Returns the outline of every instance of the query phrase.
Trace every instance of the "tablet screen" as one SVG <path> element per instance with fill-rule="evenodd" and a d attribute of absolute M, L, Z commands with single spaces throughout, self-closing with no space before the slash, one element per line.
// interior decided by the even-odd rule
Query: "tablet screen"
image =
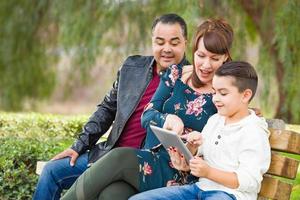
<path fill-rule="evenodd" d="M 183 154 L 187 161 L 188 161 L 193 158 L 193 155 L 185 145 L 178 135 L 174 132 L 164 129 L 161 128 L 156 126 L 150 125 L 151 130 L 153 131 L 156 136 L 165 148 L 167 149 L 170 147 L 175 147 Z"/>

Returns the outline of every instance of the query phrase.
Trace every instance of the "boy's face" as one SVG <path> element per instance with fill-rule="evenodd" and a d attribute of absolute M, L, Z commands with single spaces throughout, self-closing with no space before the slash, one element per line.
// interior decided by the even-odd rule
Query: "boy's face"
<path fill-rule="evenodd" d="M 244 112 L 248 112 L 248 103 L 251 97 L 252 93 L 250 89 L 246 89 L 245 91 L 241 92 L 239 92 L 237 87 L 233 85 L 233 84 L 235 80 L 233 77 L 229 76 L 219 76 L 215 75 L 213 78 L 212 85 L 215 92 L 213 96 L 213 101 L 217 109 L 219 114 L 226 117 L 227 118 L 233 118 L 241 116 Z"/>
<path fill-rule="evenodd" d="M 181 27 L 178 23 L 172 24 L 168 24 L 158 23 L 153 30 L 152 35 L 152 47 L 153 55 L 157 63 L 157 66 L 159 70 L 163 70 L 173 64 L 179 64 L 182 59 L 183 59 L 186 47 L 187 42 L 183 34 L 182 28 Z"/>

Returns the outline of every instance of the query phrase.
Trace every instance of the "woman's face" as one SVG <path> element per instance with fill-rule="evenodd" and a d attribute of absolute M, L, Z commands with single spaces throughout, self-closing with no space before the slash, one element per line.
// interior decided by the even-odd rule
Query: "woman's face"
<path fill-rule="evenodd" d="M 201 82 L 205 84 L 210 84 L 212 83 L 212 79 L 216 70 L 226 61 L 228 57 L 226 54 L 221 54 L 223 55 L 212 53 L 206 50 L 205 45 L 204 47 L 203 36 L 199 41 L 197 48 L 197 49 L 194 54 L 194 61 L 196 73 Z"/>

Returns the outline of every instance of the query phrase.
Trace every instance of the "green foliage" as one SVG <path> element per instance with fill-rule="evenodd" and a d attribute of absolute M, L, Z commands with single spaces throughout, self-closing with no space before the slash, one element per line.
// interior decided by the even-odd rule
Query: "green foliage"
<path fill-rule="evenodd" d="M 285 73 L 283 79 L 284 77 L 284 89 L 286 92 L 286 102 L 284 106 L 283 104 L 282 110 L 287 113 L 292 110 L 295 111 L 290 113 L 291 116 L 287 115 L 284 117 L 290 119 L 295 123 L 300 123 L 300 103 L 299 105 L 300 93 L 299 87 L 300 81 L 299 82 L 300 72 L 300 47 L 299 49 L 300 39 L 299 35 L 300 27 L 300 14 L 299 10 L 300 6 L 300 1 L 296 0 L 289 0 L 284 6 L 280 7 L 280 12 L 277 13 L 276 18 L 276 23 L 277 25 L 275 29 L 276 35 L 275 40 L 279 52 L 279 56 L 281 61 L 284 65 L 284 69 Z"/>
<path fill-rule="evenodd" d="M 46 45 L 47 41 L 42 39 L 46 33 L 47 35 L 47 17 L 48 1 L 44 0 L 38 1 L 22 1 L 13 0 L 9 1 L 0 1 L 0 25 L 1 23 L 0 35 L 0 105 L 3 109 L 10 110 L 17 110 L 21 109 L 25 100 L 30 103 L 31 98 L 41 99 L 49 96 L 51 93 L 54 86 L 55 75 L 53 70 L 51 67 L 51 63 L 55 60 L 55 56 L 48 56 Z"/>
<path fill-rule="evenodd" d="M 56 154 L 64 149 L 71 144 L 71 140 L 55 140 L 48 138 L 43 139 L 45 140 L 40 140 L 33 138 L 26 138 L 6 137 L 0 139 L 0 199 L 31 199 L 33 193 L 37 182 L 38 177 L 35 173 L 36 162 L 40 160 L 48 160 Z"/>
<path fill-rule="evenodd" d="M 197 1 L 192 1 L 187 4 L 183 1 L 161 0 L 143 1 L 110 1 L 78 0 L 74 1 L 46 0 L 22 1 L 12 0 L 0 2 L 0 21 L 1 25 L 0 40 L 0 108 L 6 110 L 21 110 L 24 106 L 33 107 L 36 100 L 47 98 L 53 91 L 56 81 L 57 68 L 55 66 L 60 57 L 67 56 L 71 59 L 72 72 L 67 79 L 66 95 L 75 81 L 82 81 L 87 82 L 90 67 L 95 64 L 95 57 L 104 53 L 106 59 L 115 61 L 115 57 L 120 55 L 141 53 L 141 49 L 145 50 L 150 43 L 151 26 L 153 19 L 157 16 L 167 12 L 175 12 L 185 16 L 196 17 L 190 13 L 198 14 L 198 5 Z"/>
<path fill-rule="evenodd" d="M 88 118 L 85 116 L 74 116 L 76 117 L 66 116 L 51 115 L 32 113 L 28 114 L 6 113 L 0 113 L 0 199 L 31 199 L 38 177 L 35 173 L 36 162 L 42 160 L 48 160 L 58 153 L 70 146 L 77 134 L 81 131 L 81 127 Z"/>
<path fill-rule="evenodd" d="M 291 195 L 290 199 L 293 200 L 298 200 L 300 196 L 300 167 L 299 165 L 297 176 L 293 184 L 295 185 L 293 186 Z M 300 160 L 300 156 L 296 156 L 298 157 L 294 157 L 295 159 Z"/>
<path fill-rule="evenodd" d="M 234 27 L 235 37 L 232 49 L 232 58 L 245 61 L 246 46 L 251 42 L 258 42 L 261 54 L 259 54 L 259 67 L 263 72 L 263 78 L 266 84 L 262 91 L 266 91 L 262 100 L 264 105 L 270 105 L 270 99 L 277 101 L 279 90 L 273 89 L 283 83 L 284 105 L 281 105 L 279 116 L 289 122 L 300 123 L 300 105 L 297 101 L 300 97 L 299 86 L 300 66 L 299 30 L 300 24 L 299 0 L 278 0 L 272 1 L 246 0 L 191 0 L 187 2 L 180 0 L 142 0 L 138 1 L 126 0 L 119 1 L 69 0 L 45 0 L 23 1 L 12 0 L 0 2 L 0 21 L 1 25 L 0 34 L 0 109 L 5 110 L 20 110 L 27 106 L 32 108 L 35 101 L 49 97 L 55 87 L 58 72 L 55 66 L 59 60 L 66 57 L 70 59 L 70 73 L 66 83 L 68 89 L 63 93 L 68 94 L 76 81 L 89 81 L 89 71 L 95 63 L 95 58 L 100 55 L 102 60 L 118 67 L 122 58 L 130 54 L 150 53 L 151 32 L 150 28 L 154 18 L 164 13 L 174 12 L 184 17 L 188 23 L 190 41 L 194 30 L 202 18 L 215 17 L 222 17 L 228 20 Z M 276 66 L 278 61 L 284 64 L 283 82 L 279 82 L 276 76 Z M 256 12 L 245 12 L 245 3 Z M 274 51 L 269 51 L 272 46 L 276 47 Z M 187 53 L 189 60 L 191 55 Z"/>
<path fill-rule="evenodd" d="M 82 127 L 87 120 L 87 116 L 65 116 L 45 114 L 29 113 L 31 114 L 13 113 L 0 113 L 0 137 L 8 137 L 31 138 L 43 139 L 44 138 L 49 138 L 49 137 L 58 139 L 65 138 L 75 138 L 82 129 Z"/>

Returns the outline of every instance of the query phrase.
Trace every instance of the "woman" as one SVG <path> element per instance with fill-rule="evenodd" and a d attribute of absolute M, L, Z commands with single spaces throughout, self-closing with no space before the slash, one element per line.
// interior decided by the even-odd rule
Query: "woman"
<path fill-rule="evenodd" d="M 140 150 L 129 148 L 119 148 L 115 149 L 99 160 L 78 179 L 62 199 L 95 199 L 109 185 L 114 182 L 121 181 L 132 186 L 138 192 L 140 192 L 173 184 L 178 184 L 190 181 L 188 177 L 173 168 L 167 151 L 161 146 L 149 127 L 150 123 L 183 134 L 193 131 L 201 131 L 210 116 L 217 112 L 213 104 L 212 99 L 212 78 L 216 70 L 226 61 L 231 60 L 229 52 L 232 43 L 233 33 L 231 26 L 222 20 L 216 20 L 212 19 L 204 22 L 198 27 L 193 44 L 193 66 L 179 66 L 173 65 L 162 75 L 160 84 L 151 101 L 145 109 L 142 119 L 142 125 L 147 131 L 144 148 Z M 120 195 L 120 199 L 127 199 L 127 197 Z"/>

